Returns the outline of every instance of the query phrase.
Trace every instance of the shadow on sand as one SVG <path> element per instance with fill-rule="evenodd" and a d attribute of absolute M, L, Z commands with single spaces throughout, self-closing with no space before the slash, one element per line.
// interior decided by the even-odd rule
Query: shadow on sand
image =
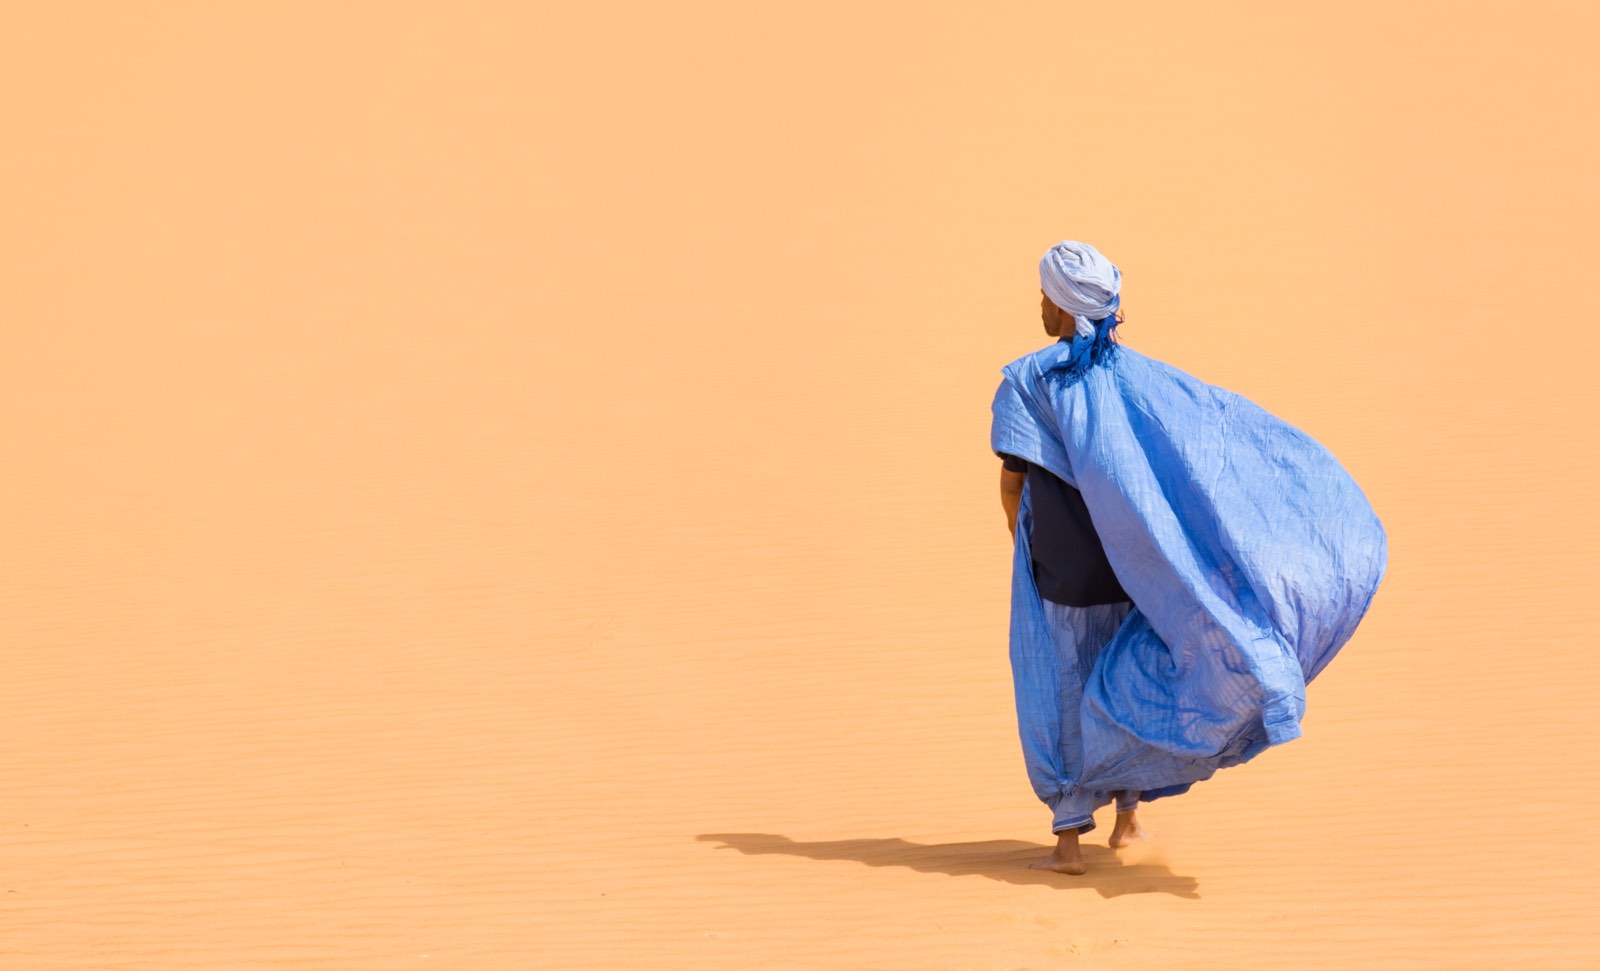
<path fill-rule="evenodd" d="M 1052 886 L 1064 889 L 1092 889 L 1107 898 L 1136 893 L 1164 893 L 1188 899 L 1199 899 L 1196 878 L 1176 875 L 1162 863 L 1125 864 L 1106 846 L 1083 845 L 1082 853 L 1090 872 L 1079 876 L 1029 869 L 1028 864 L 1049 854 L 1052 846 L 1016 840 L 999 840 L 923 845 L 896 838 L 875 838 L 801 843 L 780 835 L 753 833 L 700 834 L 696 840 L 722 843 L 717 849 L 734 849 L 749 855 L 780 854 L 823 860 L 847 860 L 875 867 L 899 866 L 922 872 L 964 876 L 978 876 L 1018 885 Z"/>

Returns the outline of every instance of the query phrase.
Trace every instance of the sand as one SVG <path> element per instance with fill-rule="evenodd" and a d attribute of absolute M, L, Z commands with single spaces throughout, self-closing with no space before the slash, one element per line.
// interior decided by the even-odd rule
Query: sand
<path fill-rule="evenodd" d="M 1595 966 L 1600 763 L 1594 719 L 1596 397 L 1597 16 L 1589 3 L 1105 5 L 690 4 L 550 8 L 512 3 L 28 4 L 0 13 L 7 151 L 1 154 L 0 335 L 4 340 L 0 713 L 0 965 L 8 969 L 510 969 L 1574 968 Z M 1253 399 L 1323 441 L 1362 484 L 1390 533 L 1390 573 L 1361 631 L 1311 689 L 1305 737 L 1142 812 L 1158 841 L 1117 855 L 1092 834 L 1083 878 L 1026 870 L 1052 837 L 1021 766 L 1005 651 L 1009 550 L 986 433 L 1000 365 L 1042 344 L 1035 263 L 1046 245 L 1089 239 L 1124 269 L 1127 344 Z"/>

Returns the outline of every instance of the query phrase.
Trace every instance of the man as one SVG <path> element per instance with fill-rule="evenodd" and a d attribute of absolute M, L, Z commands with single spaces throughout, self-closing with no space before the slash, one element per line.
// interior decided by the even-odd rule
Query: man
<path fill-rule="evenodd" d="M 1321 445 L 1253 404 L 1116 343 L 1122 273 L 1091 245 L 1066 240 L 1046 252 L 1040 262 L 1043 326 L 1058 342 L 1009 364 L 993 405 L 992 450 L 1002 458 L 1001 499 L 1014 540 L 1011 657 L 1024 760 L 1036 794 L 1052 809 L 1057 848 L 1032 866 L 1072 874 L 1085 872 L 1078 837 L 1094 828 L 1093 812 L 1114 801 L 1118 812 L 1110 843 L 1117 848 L 1146 835 L 1135 816 L 1137 802 L 1179 794 L 1201 779 L 1299 735 L 1305 686 L 1350 637 L 1373 597 L 1386 565 L 1386 537 L 1360 489 Z"/>

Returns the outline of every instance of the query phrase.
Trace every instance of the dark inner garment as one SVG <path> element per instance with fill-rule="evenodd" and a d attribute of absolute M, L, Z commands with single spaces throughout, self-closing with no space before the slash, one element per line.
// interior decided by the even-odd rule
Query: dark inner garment
<path fill-rule="evenodd" d="M 1113 573 L 1080 492 L 1049 471 L 1015 456 L 1001 454 L 1006 469 L 1016 472 L 1026 472 L 1030 491 L 1033 525 L 1030 538 L 1035 584 L 1042 598 L 1056 603 L 1077 607 L 1127 602 L 1131 600 Z"/>

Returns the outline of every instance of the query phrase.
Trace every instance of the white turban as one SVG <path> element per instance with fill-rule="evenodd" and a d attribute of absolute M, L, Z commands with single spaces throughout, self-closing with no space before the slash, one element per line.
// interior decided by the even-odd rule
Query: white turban
<path fill-rule="evenodd" d="M 1092 321 L 1110 316 L 1120 304 L 1121 273 L 1119 269 L 1090 244 L 1068 240 L 1059 243 L 1047 250 L 1040 261 L 1041 287 L 1053 304 L 1074 315 L 1077 334 L 1091 336 L 1095 333 Z"/>

